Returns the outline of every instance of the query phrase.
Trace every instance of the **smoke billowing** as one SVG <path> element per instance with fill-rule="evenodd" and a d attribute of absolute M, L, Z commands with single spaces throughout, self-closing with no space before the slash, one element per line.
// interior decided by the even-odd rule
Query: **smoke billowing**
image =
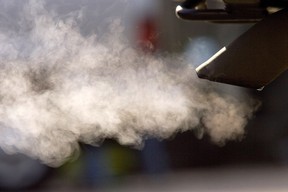
<path fill-rule="evenodd" d="M 122 35 L 125 30 L 121 19 L 96 20 L 101 25 L 105 23 L 107 30 L 103 33 L 97 33 L 97 29 L 92 35 L 82 35 L 80 26 L 77 22 L 83 19 L 82 10 L 60 15 L 51 6 L 47 9 L 45 3 L 36 1 L 23 1 L 19 7 L 8 1 L 3 2 L 0 25 L 0 147 L 8 153 L 21 152 L 40 159 L 50 165 L 60 165 L 78 149 L 78 142 L 96 144 L 107 138 L 117 139 L 121 144 L 138 145 L 148 136 L 167 138 L 176 133 L 200 127 L 216 142 L 223 142 L 228 139 L 234 139 L 243 135 L 245 126 L 254 109 L 248 101 L 239 100 L 227 94 L 216 92 L 214 88 L 206 82 L 197 79 L 191 66 L 175 56 L 160 57 L 142 54 L 133 49 Z"/>

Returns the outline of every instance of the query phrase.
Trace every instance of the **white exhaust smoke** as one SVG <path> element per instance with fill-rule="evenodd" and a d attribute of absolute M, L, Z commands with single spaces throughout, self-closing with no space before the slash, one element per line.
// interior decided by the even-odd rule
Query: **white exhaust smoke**
<path fill-rule="evenodd" d="M 34 0 L 24 2 L 19 13 L 23 15 L 20 20 L 10 21 L 0 26 L 0 143 L 0 147 L 8 153 L 21 152 L 41 160 L 48 165 L 57 166 L 66 161 L 78 148 L 78 142 L 96 144 L 106 138 L 115 138 L 122 144 L 139 145 L 145 137 L 150 136 L 162 138 L 167 138 L 174 134 L 201 126 L 211 137 L 213 141 L 222 142 L 228 139 L 235 139 L 242 135 L 248 119 L 256 108 L 251 101 L 240 101 L 231 96 L 218 93 L 206 82 L 199 81 L 190 66 L 175 56 L 161 58 L 140 54 L 132 48 L 122 36 L 124 29 L 119 18 L 108 21 L 109 29 L 105 34 L 96 34 L 87 38 L 80 34 L 78 23 L 73 19 L 81 19 L 81 14 L 59 17 L 56 12 L 46 10 L 43 2 Z M 12 5 L 6 1 L 6 9 L 12 9 Z"/>

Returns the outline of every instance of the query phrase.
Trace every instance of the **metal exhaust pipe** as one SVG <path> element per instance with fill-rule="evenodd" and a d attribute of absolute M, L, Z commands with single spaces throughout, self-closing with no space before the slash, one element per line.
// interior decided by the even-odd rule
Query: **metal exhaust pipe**
<path fill-rule="evenodd" d="M 283 9 L 266 17 L 257 23 L 251 28 L 228 46 L 223 48 L 208 60 L 202 64 L 196 69 L 197 75 L 201 78 L 207 79 L 213 81 L 252 88 L 261 89 L 275 79 L 282 73 L 288 69 L 288 9 Z"/>

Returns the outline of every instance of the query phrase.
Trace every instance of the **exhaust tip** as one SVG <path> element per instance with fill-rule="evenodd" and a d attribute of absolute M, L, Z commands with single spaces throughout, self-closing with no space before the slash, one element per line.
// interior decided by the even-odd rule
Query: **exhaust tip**
<path fill-rule="evenodd" d="M 256 24 L 227 47 L 223 48 L 205 62 L 195 69 L 199 78 L 206 79 L 212 81 L 249 88 L 260 89 L 269 84 L 288 69 L 288 56 L 286 53 L 288 49 L 288 21 L 288 9 L 284 9 L 272 14 Z"/>
<path fill-rule="evenodd" d="M 224 47 L 220 50 L 209 59 L 196 68 L 196 73 L 199 78 L 203 79 L 212 80 L 210 81 L 215 81 L 215 77 L 216 77 L 214 73 L 214 70 L 210 69 L 209 70 L 209 65 L 217 58 L 223 53 L 226 51 L 226 47 Z"/>

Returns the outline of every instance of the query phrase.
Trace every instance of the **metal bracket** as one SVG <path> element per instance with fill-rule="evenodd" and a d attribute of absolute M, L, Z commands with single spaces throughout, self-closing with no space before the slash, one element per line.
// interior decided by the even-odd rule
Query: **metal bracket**
<path fill-rule="evenodd" d="M 194 6 L 187 8 L 187 1 L 182 4 L 177 6 L 176 9 L 176 13 L 177 17 L 185 20 L 204 21 L 202 20 L 207 21 L 221 23 L 234 23 L 253 22 L 257 22 L 259 21 L 268 15 L 268 13 L 266 9 L 261 7 L 255 6 L 251 6 L 251 3 L 246 6 L 243 4 L 240 5 L 234 4 L 231 5 L 227 3 L 225 9 L 209 9 L 205 6 L 201 6 L 202 3 L 203 5 L 203 1 L 194 1 L 194 3 L 189 4 Z"/>

